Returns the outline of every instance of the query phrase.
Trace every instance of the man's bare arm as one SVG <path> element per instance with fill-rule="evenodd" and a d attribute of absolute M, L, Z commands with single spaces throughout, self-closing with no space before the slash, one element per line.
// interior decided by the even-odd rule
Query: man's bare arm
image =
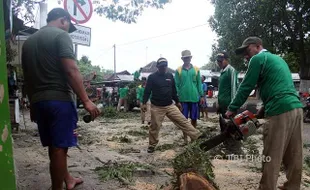
<path fill-rule="evenodd" d="M 84 88 L 83 84 L 83 80 L 78 67 L 75 61 L 76 60 L 65 58 L 61 58 L 61 62 L 67 77 L 68 78 L 69 84 L 73 90 L 81 100 L 83 103 L 84 104 L 89 101 L 90 101 Z"/>

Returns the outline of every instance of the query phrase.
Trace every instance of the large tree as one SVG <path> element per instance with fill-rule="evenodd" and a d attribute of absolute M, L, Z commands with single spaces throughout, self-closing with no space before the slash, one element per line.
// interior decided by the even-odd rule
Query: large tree
<path fill-rule="evenodd" d="M 142 13 L 146 8 L 151 8 L 162 9 L 164 5 L 171 2 L 171 0 L 97 0 L 93 2 L 94 12 L 101 16 L 105 16 L 105 17 L 114 21 L 118 20 L 127 23 L 133 23 L 137 22 L 137 19 Z M 36 4 L 45 0 L 12 0 L 13 8 L 14 13 L 22 17 L 29 22 L 34 22 L 34 12 L 35 4 Z M 63 4 L 63 0 L 58 0 L 58 4 Z M 26 11 L 21 11 L 22 8 L 26 8 Z"/>
<path fill-rule="evenodd" d="M 243 0 L 211 0 L 215 7 L 215 15 L 209 20 L 211 28 L 218 34 L 219 38 L 215 51 L 226 50 L 230 53 L 232 64 L 240 70 L 245 70 L 242 58 L 235 56 L 234 51 L 237 47 L 241 45 L 243 40 L 249 36 L 258 36 L 263 39 L 264 47 L 272 52 L 282 56 L 287 60 L 292 71 L 299 70 L 301 80 L 300 91 L 307 91 L 310 86 L 310 45 L 308 36 L 310 32 L 310 2 L 307 0 L 257 0 L 253 1 Z M 295 64 L 299 62 L 299 66 Z"/>
<path fill-rule="evenodd" d="M 107 70 L 96 65 L 92 65 L 91 60 L 86 56 L 82 56 L 80 60 L 78 62 L 78 66 L 81 73 L 84 79 L 88 80 L 90 75 L 91 75 L 94 73 L 96 73 L 96 77 L 94 80 L 94 82 L 102 82 L 104 77 L 104 75 L 111 74 L 114 72 L 111 70 Z"/>
<path fill-rule="evenodd" d="M 114 21 L 119 21 L 130 24 L 131 23 L 136 23 L 138 18 L 146 8 L 151 8 L 162 9 L 165 4 L 171 2 L 171 0 L 97 0 L 93 2 L 94 11 L 99 15 L 103 16 Z M 27 23 L 34 23 L 35 19 L 34 11 L 37 4 L 45 0 L 12 0 L 12 6 L 13 14 L 18 17 L 23 19 Z M 103 81 L 103 75 L 113 73 L 113 71 L 109 70 L 105 70 L 97 66 L 93 66 L 87 56 L 83 56 L 78 62 L 79 67 L 81 71 L 82 75 L 86 76 L 95 71 L 97 72 L 97 76 L 95 81 Z M 13 51 L 12 52 L 9 45 L 7 53 L 8 60 L 13 60 L 16 55 Z M 58 0 L 59 5 L 63 3 L 63 0 Z"/>

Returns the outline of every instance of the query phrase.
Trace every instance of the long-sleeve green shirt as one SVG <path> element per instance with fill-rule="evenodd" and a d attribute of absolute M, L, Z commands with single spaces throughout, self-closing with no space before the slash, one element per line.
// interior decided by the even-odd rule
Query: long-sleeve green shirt
<path fill-rule="evenodd" d="M 302 108 L 302 105 L 300 101 L 292 79 L 291 73 L 287 64 L 282 58 L 267 51 L 268 50 L 263 50 L 258 54 L 252 57 L 249 63 L 248 69 L 244 78 L 238 89 L 235 97 L 231 103 L 228 108 L 231 111 L 235 112 L 247 99 L 252 90 L 256 87 L 256 83 L 259 90 L 259 94 L 265 108 L 265 116 L 273 116 L 278 115 L 297 108 Z"/>
<path fill-rule="evenodd" d="M 139 100 L 142 104 L 143 100 L 144 92 L 145 88 L 141 86 L 139 86 L 136 91 L 136 96 L 137 100 Z"/>
<path fill-rule="evenodd" d="M 221 112 L 226 112 L 227 108 L 235 96 L 236 94 L 238 83 L 238 73 L 231 65 L 227 65 L 221 72 L 221 74 L 219 78 L 219 84 L 218 101 L 219 107 Z"/>
<path fill-rule="evenodd" d="M 129 88 L 127 87 L 123 87 L 125 88 L 119 88 L 119 92 L 120 98 L 125 98 L 125 99 L 129 97 L 127 97 L 128 95 Z"/>
<path fill-rule="evenodd" d="M 201 80 L 200 71 L 198 70 L 196 74 L 196 70 L 191 64 L 191 68 L 188 70 L 183 67 L 182 66 L 181 75 L 180 75 L 178 69 L 175 73 L 175 79 L 176 87 L 180 103 L 181 102 L 199 102 L 199 97 L 203 96 L 202 84 Z"/>
<path fill-rule="evenodd" d="M 140 75 L 140 72 L 139 71 L 135 71 L 134 75 L 134 79 L 139 79 Z"/>

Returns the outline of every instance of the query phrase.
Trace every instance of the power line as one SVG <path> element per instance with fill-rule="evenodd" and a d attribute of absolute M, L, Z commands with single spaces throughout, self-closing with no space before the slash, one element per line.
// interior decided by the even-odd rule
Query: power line
<path fill-rule="evenodd" d="M 150 37 L 143 39 L 130 42 L 125 43 L 118 45 L 117 46 L 117 47 L 122 46 L 123 46 L 136 43 L 152 39 L 161 37 L 177 33 L 193 29 L 207 25 L 208 25 L 208 23 L 204 23 L 206 24 L 203 24 L 180 30 L 164 34 L 157 36 Z M 101 57 L 104 53 L 107 53 L 105 52 L 100 54 L 93 60 L 96 60 Z M 103 49 L 99 51 L 106 51 L 107 51 L 112 49 L 113 47 L 112 46 L 109 48 L 107 48 L 104 50 Z"/>
<path fill-rule="evenodd" d="M 102 49 L 99 51 L 103 51 L 103 53 L 101 53 L 94 59 L 92 60 L 97 60 L 99 58 L 104 54 L 109 52 L 109 51 L 113 49 L 113 47 L 111 47 L 109 48 Z"/>
<path fill-rule="evenodd" d="M 130 42 L 124 43 L 117 46 L 123 46 L 131 44 L 140 42 L 152 39 L 161 37 L 177 33 L 193 29 L 207 25 L 209 24 L 207 23 L 204 24 L 195 26 L 188 28 L 187 28 L 173 32 L 164 34 L 157 36 L 155 36 L 143 39 Z"/>
<path fill-rule="evenodd" d="M 152 39 L 162 37 L 173 34 L 183 32 L 185 31 L 194 29 L 200 27 L 207 25 L 209 24 L 207 23 L 199 25 L 198 25 L 188 28 L 187 28 L 180 30 L 164 34 L 156 36 L 150 37 L 143 39 L 130 42 L 125 43 L 118 45 L 117 46 L 117 47 L 122 46 L 123 46 L 136 43 Z M 113 47 L 107 48 L 106 51 L 108 51 L 114 48 L 114 53 L 115 55 L 115 50 L 116 46 L 114 44 Z M 99 58 L 105 53 L 108 53 L 106 52 L 99 54 L 98 57 L 92 60 L 97 60 Z M 102 48 L 101 52 L 103 50 Z"/>

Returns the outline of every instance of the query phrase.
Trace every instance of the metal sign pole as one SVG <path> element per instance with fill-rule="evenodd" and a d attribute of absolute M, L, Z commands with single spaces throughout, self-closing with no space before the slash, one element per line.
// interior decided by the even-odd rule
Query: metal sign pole
<path fill-rule="evenodd" d="M 116 78 L 116 45 L 114 44 L 113 48 L 114 46 L 114 81 Z"/>
<path fill-rule="evenodd" d="M 64 9 L 68 11 L 71 17 L 71 20 L 75 22 L 77 26 L 77 24 L 83 24 L 87 22 L 91 18 L 93 11 L 92 1 L 90 0 L 64 0 Z M 75 41 L 74 46 L 75 55 L 77 62 L 78 60 L 78 43 L 76 42 Z M 75 93 L 74 98 L 75 103 L 77 106 L 77 97 Z"/>
<path fill-rule="evenodd" d="M 75 44 L 74 52 L 75 50 L 74 54 L 75 52 L 75 55 L 77 62 L 78 65 L 78 44 Z M 76 105 L 76 108 L 78 104 L 77 100 L 77 96 L 78 95 L 74 94 L 74 101 Z M 76 24 L 78 24 L 77 21 Z"/>

